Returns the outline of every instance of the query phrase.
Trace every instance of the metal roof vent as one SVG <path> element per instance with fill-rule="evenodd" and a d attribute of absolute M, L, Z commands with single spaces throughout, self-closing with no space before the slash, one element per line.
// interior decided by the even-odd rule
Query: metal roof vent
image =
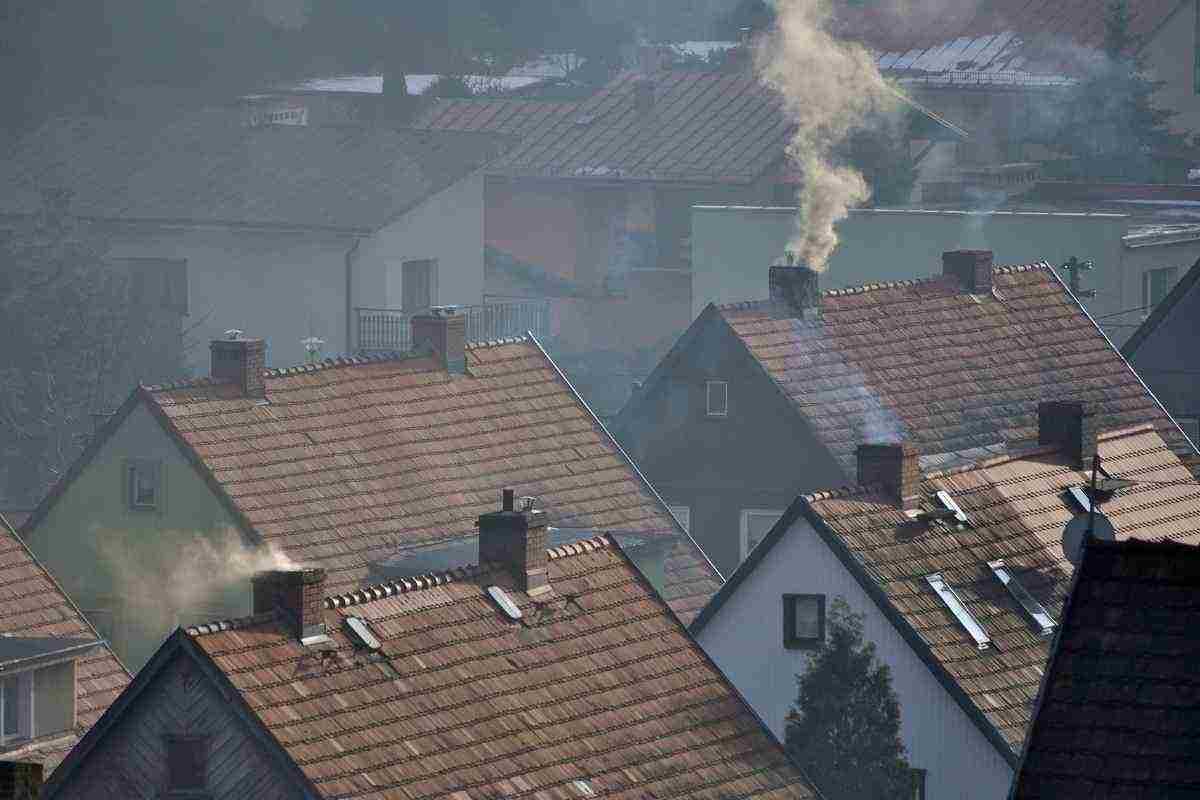
<path fill-rule="evenodd" d="M 1049 636 L 1053 634 L 1056 623 L 1049 613 L 1025 588 L 1002 560 L 987 562 L 990 569 L 997 580 L 1006 587 L 1011 597 L 1021 606 L 1042 636 Z"/>
<path fill-rule="evenodd" d="M 968 524 L 968 517 L 966 514 L 951 496 L 945 490 L 939 490 L 935 496 L 938 502 L 946 512 L 951 512 L 954 518 L 960 526 Z"/>
<path fill-rule="evenodd" d="M 358 645 L 372 651 L 380 649 L 381 644 L 377 637 L 373 634 L 365 620 L 358 617 L 347 617 L 346 622 L 352 637 Z"/>
<path fill-rule="evenodd" d="M 489 586 L 486 591 L 492 599 L 509 618 L 515 621 L 519 621 L 523 616 L 521 610 L 511 598 L 499 586 Z"/>
<path fill-rule="evenodd" d="M 572 781 L 573 786 L 583 797 L 593 797 L 597 796 L 596 792 L 586 780 L 577 780 Z"/>
<path fill-rule="evenodd" d="M 980 650 L 987 650 L 991 645 L 990 638 L 981 624 L 975 618 L 952 587 L 945 581 L 941 573 L 934 573 L 926 576 L 926 581 L 939 597 L 958 622 L 968 633 L 974 641 L 976 646 Z"/>

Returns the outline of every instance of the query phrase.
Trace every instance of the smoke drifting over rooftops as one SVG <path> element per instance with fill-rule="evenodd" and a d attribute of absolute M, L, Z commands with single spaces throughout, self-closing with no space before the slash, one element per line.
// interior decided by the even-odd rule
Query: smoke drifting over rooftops
<path fill-rule="evenodd" d="M 788 147 L 788 155 L 802 172 L 803 184 L 797 196 L 799 210 L 798 231 L 789 246 L 807 266 L 821 272 L 838 243 L 836 224 L 846 217 L 849 209 L 870 199 L 870 189 L 860 171 L 835 161 L 835 151 L 855 129 L 862 127 L 870 115 L 895 108 L 895 96 L 884 80 L 871 53 L 862 45 L 837 39 L 831 31 L 832 11 L 829 0 L 778 0 L 776 27 L 757 44 L 755 61 L 762 81 L 782 94 L 785 112 L 797 129 Z"/>

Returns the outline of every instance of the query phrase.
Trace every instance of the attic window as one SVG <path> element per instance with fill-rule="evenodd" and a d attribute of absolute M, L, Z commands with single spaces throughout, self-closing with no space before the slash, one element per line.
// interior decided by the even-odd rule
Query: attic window
<path fill-rule="evenodd" d="M 968 517 L 954 499 L 945 490 L 939 490 L 935 496 L 937 501 L 943 509 L 954 514 L 955 519 L 959 525 L 966 525 L 968 522 Z"/>
<path fill-rule="evenodd" d="M 125 487 L 128 507 L 132 510 L 145 511 L 159 508 L 161 500 L 161 464 L 156 461 L 141 459 L 128 459 L 125 464 Z"/>
<path fill-rule="evenodd" d="M 728 385 L 726 381 L 710 380 L 705 382 L 706 388 L 706 413 L 708 417 L 726 417 L 728 413 Z"/>
<path fill-rule="evenodd" d="M 203 791 L 206 787 L 207 758 L 208 742 L 205 736 L 167 736 L 165 741 L 167 770 L 168 792 L 192 792 Z"/>
<path fill-rule="evenodd" d="M 999 582 L 1005 586 L 1011 596 L 1022 608 L 1042 636 L 1048 636 L 1053 633 L 1056 623 L 1043 606 L 1033 597 L 1010 571 L 1003 560 L 996 560 L 988 563 L 993 574 Z"/>
<path fill-rule="evenodd" d="M 981 624 L 976 620 L 956 593 L 944 580 L 941 573 L 935 573 L 926 576 L 926 580 L 960 624 L 971 636 L 980 651 L 989 648 L 991 641 Z"/>

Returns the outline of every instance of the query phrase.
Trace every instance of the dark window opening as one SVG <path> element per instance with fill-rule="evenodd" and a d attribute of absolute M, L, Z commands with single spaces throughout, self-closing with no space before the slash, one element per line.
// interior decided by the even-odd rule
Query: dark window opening
<path fill-rule="evenodd" d="M 166 740 L 168 781 L 168 791 L 197 791 L 206 789 L 206 768 L 208 743 L 207 738 L 198 736 L 168 736 Z"/>
<path fill-rule="evenodd" d="M 436 259 L 405 261 L 402 265 L 402 309 L 407 312 L 415 312 L 430 308 L 435 303 L 436 291 Z"/>
<path fill-rule="evenodd" d="M 784 646 L 788 649 L 805 649 L 818 647 L 825 639 L 825 596 L 820 594 L 784 594 L 783 598 L 784 636 Z"/>
<path fill-rule="evenodd" d="M 20 694 L 19 679 L 14 676 L 0 680 L 0 722 L 2 726 L 0 733 L 4 740 L 21 735 L 20 718 Z"/>
<path fill-rule="evenodd" d="M 126 489 L 129 508 L 136 510 L 154 510 L 159 508 L 161 499 L 161 470 L 158 462 L 142 460 L 130 460 L 126 466 Z"/>

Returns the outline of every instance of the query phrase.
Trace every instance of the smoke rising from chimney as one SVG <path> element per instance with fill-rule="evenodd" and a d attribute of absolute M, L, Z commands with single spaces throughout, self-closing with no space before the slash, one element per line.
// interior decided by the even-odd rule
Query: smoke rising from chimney
<path fill-rule="evenodd" d="M 850 208 L 868 200 L 871 192 L 862 174 L 852 167 L 834 163 L 834 152 L 854 130 L 863 126 L 869 115 L 894 109 L 895 98 L 876 66 L 874 56 L 862 45 L 837 39 L 831 31 L 832 7 L 829 0 L 778 0 L 776 26 L 756 47 L 755 60 L 761 81 L 782 94 L 784 112 L 797 127 L 786 153 L 801 170 L 804 183 L 797 196 L 799 208 L 798 231 L 788 248 L 796 252 L 802 264 L 822 271 L 838 243 L 836 224 L 846 217 Z"/>

